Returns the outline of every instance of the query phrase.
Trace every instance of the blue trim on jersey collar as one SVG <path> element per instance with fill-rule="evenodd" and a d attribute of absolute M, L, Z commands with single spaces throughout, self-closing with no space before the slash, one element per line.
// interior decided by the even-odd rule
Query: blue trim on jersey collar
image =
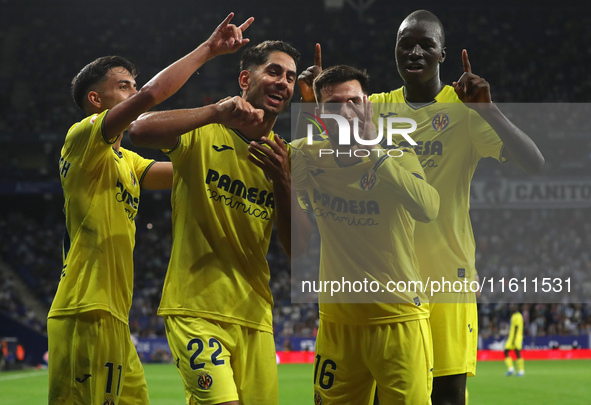
<path fill-rule="evenodd" d="M 254 141 L 262 145 L 264 145 L 267 143 L 261 140 L 251 139 L 248 138 L 238 130 L 233 128 L 227 128 L 230 129 L 232 131 L 240 138 L 249 145 L 250 145 L 251 142 Z M 274 134 L 274 136 L 278 137 L 277 134 Z M 271 132 L 268 136 L 266 137 L 270 137 Z"/>
<path fill-rule="evenodd" d="M 232 131 L 241 139 L 248 144 L 250 144 L 250 142 L 255 141 L 259 143 L 261 143 L 262 142 L 252 139 L 252 140 L 248 138 L 238 130 L 233 128 L 228 128 Z"/>
<path fill-rule="evenodd" d="M 421 105 L 416 105 L 407 100 L 406 93 L 406 89 L 407 88 L 403 87 L 403 97 L 405 102 L 408 106 L 414 110 L 418 110 L 422 108 L 437 103 L 436 98 L 429 102 L 419 104 Z M 438 94 L 438 96 L 441 92 L 441 90 Z"/>

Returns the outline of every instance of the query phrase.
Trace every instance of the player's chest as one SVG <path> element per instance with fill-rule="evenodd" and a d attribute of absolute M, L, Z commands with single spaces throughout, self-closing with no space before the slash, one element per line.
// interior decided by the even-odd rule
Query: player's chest
<path fill-rule="evenodd" d="M 313 165 L 308 166 L 309 176 L 308 190 L 312 205 L 316 207 L 333 209 L 340 206 L 338 210 L 352 213 L 365 214 L 369 211 L 379 211 L 378 207 L 380 199 L 388 198 L 381 190 L 386 186 L 373 169 L 373 165 L 369 164 L 357 165 L 353 167 L 339 167 L 335 165 Z"/>
<path fill-rule="evenodd" d="M 248 144 L 242 139 L 229 136 L 222 137 L 212 142 L 204 142 L 199 148 L 201 157 L 199 164 L 202 178 L 207 185 L 226 189 L 233 188 L 255 188 L 259 190 L 272 190 L 272 184 L 262 169 L 249 160 Z"/>
<path fill-rule="evenodd" d="M 468 114 L 443 107 L 444 108 L 433 108 L 423 111 L 419 110 L 412 113 L 405 111 L 400 114 L 411 117 L 416 123 L 416 130 L 408 134 L 417 145 L 411 145 L 409 141 L 395 134 L 393 140 L 403 146 L 413 147 L 421 164 L 427 175 L 433 170 L 438 170 L 443 166 L 451 165 L 450 162 L 457 161 L 459 156 L 465 158 L 473 154 L 473 147 L 469 133 Z"/>

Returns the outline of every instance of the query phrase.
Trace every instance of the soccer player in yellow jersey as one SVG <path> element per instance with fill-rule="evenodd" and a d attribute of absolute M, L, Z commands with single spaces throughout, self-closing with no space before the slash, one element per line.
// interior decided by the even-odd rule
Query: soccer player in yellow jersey
<path fill-rule="evenodd" d="M 404 82 L 404 86 L 392 92 L 370 95 L 375 111 L 384 119 L 393 116 L 412 118 L 417 122 L 417 129 L 410 135 L 416 143 L 415 150 L 425 171 L 427 181 L 435 187 L 440 194 L 441 204 L 438 219 L 428 224 L 417 223 L 414 237 L 421 274 L 426 281 L 473 281 L 475 274 L 475 245 L 469 215 L 470 182 L 478 162 L 482 157 L 492 157 L 502 162 L 510 161 L 526 173 L 537 173 L 543 167 L 544 159 L 533 141 L 505 117 L 492 101 L 490 87 L 487 81 L 473 73 L 466 50 L 462 51 L 463 75 L 450 86 L 440 80 L 440 65 L 447 58 L 444 30 L 439 19 L 429 11 L 419 9 L 406 17 L 398 29 L 395 50 L 397 69 Z M 456 293 L 444 292 L 435 294 L 430 300 L 434 355 L 432 404 L 465 404 L 466 375 L 474 375 L 477 355 L 477 311 L 474 293 Z M 312 77 L 318 69 L 311 66 L 308 71 Z"/>
<path fill-rule="evenodd" d="M 515 374 L 515 369 L 513 365 L 513 361 L 510 355 L 510 351 L 514 350 L 517 357 L 516 363 L 517 365 L 517 376 L 524 376 L 524 360 L 521 355 L 523 336 L 523 331 L 524 327 L 523 322 L 523 317 L 517 305 L 513 304 L 512 303 L 511 308 L 513 312 L 510 321 L 510 330 L 504 347 L 505 361 L 508 370 L 506 373 L 506 377 Z"/>
<path fill-rule="evenodd" d="M 429 306 L 427 298 L 420 288 L 388 292 L 388 287 L 421 280 L 413 244 L 414 220 L 429 222 L 437 216 L 439 201 L 438 192 L 424 180 L 424 172 L 414 152 L 409 148 L 386 150 L 378 146 L 352 145 L 339 145 L 338 129 L 330 127 L 332 120 L 326 119 L 327 139 L 311 142 L 307 137 L 292 141 L 292 176 L 302 209 L 313 214 L 318 225 L 321 241 L 320 282 L 345 280 L 352 283 L 370 280 L 374 287 L 365 294 L 331 299 L 331 293 L 319 293 L 320 322 L 316 345 L 316 359 L 314 368 L 315 404 L 368 404 L 376 383 L 380 400 L 387 404 L 425 404 L 429 402 L 432 378 L 432 349 L 429 322 Z M 364 72 L 345 64 L 325 69 L 314 81 L 314 89 L 322 113 L 339 114 L 350 122 L 359 119 L 367 140 L 371 138 L 372 128 L 375 137 L 375 127 L 371 121 L 371 103 L 367 102 L 368 78 Z M 308 216 L 293 213 L 294 241 L 305 242 L 311 225 Z"/>
<path fill-rule="evenodd" d="M 172 197 L 173 217 L 173 246 L 158 313 L 165 318 L 167 337 L 184 384 L 188 404 L 278 404 L 277 368 L 272 323 L 273 300 L 269 285 L 270 273 L 266 258 L 274 220 L 277 224 L 278 235 L 286 252 L 290 252 L 291 188 L 288 148 L 272 130 L 278 115 L 287 107 L 293 94 L 299 53 L 287 43 L 280 41 L 266 41 L 243 52 L 238 81 L 243 95 L 222 100 L 216 104 L 200 108 L 149 113 L 130 126 L 130 137 L 135 144 L 166 150 L 173 164 L 174 180 Z"/>
<path fill-rule="evenodd" d="M 121 147 L 122 136 L 128 125 L 142 113 L 173 95 L 200 66 L 213 56 L 235 51 L 249 41 L 242 38 L 242 33 L 253 20 L 248 20 L 239 28 L 230 23 L 232 13 L 216 29 L 210 38 L 193 51 L 158 74 L 140 90 L 136 90 L 136 67 L 124 58 L 113 56 L 99 58 L 82 69 L 72 82 L 72 94 L 75 102 L 88 117 L 72 126 L 66 136 L 60 159 L 60 175 L 65 201 L 66 232 L 63 251 L 64 261 L 59 285 L 48 316 L 49 362 L 49 404 L 148 404 L 149 400 L 142 366 L 130 338 L 128 319 L 132 298 L 133 276 L 133 251 L 135 239 L 135 220 L 140 200 L 140 189 L 170 189 L 172 182 L 172 165 L 168 163 L 149 160 Z"/>
<path fill-rule="evenodd" d="M 502 162 L 510 161 L 527 173 L 535 173 L 542 169 L 544 159 L 533 141 L 505 117 L 491 100 L 490 86 L 486 80 L 473 74 L 466 50 L 462 51 L 463 74 L 452 86 L 444 85 L 440 79 L 439 66 L 446 59 L 445 37 L 442 24 L 436 16 L 425 10 L 419 10 L 410 14 L 401 24 L 397 34 L 395 52 L 398 71 L 404 82 L 403 87 L 393 92 L 371 95 L 371 101 L 389 109 L 381 114 L 394 113 L 417 120 L 418 129 L 411 136 L 418 144 L 415 149 L 424 168 L 428 181 L 440 192 L 441 204 L 438 219 L 429 224 L 417 224 L 415 235 L 416 248 L 423 279 L 454 281 L 475 280 L 475 246 L 469 216 L 470 182 L 478 161 L 484 157 L 492 157 Z M 434 349 L 434 374 L 432 404 L 465 404 L 466 376 L 475 374 L 477 343 L 477 313 L 474 293 L 458 293 L 442 292 L 431 297 L 431 321 Z"/>

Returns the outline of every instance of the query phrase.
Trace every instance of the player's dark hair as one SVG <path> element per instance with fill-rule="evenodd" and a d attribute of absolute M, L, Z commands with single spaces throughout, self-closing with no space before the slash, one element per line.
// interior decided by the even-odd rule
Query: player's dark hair
<path fill-rule="evenodd" d="M 352 66 L 346 65 L 336 65 L 322 71 L 314 80 L 313 85 L 315 95 L 318 102 L 320 102 L 322 89 L 329 86 L 346 82 L 356 80 L 360 83 L 362 90 L 365 95 L 369 94 L 369 77 L 365 70 L 361 70 Z"/>
<path fill-rule="evenodd" d="M 441 35 L 441 48 L 445 47 L 445 33 L 444 28 L 442 23 L 437 16 L 436 16 L 431 12 L 427 10 L 421 9 L 422 10 L 417 10 L 413 12 L 406 17 L 404 21 L 419 21 L 433 23 L 437 25 L 440 31 Z"/>
<path fill-rule="evenodd" d="M 125 58 L 118 56 L 105 56 L 97 59 L 85 66 L 73 79 L 71 85 L 71 94 L 74 101 L 79 108 L 84 110 L 84 101 L 89 91 L 97 84 L 105 80 L 108 72 L 112 69 L 118 67 L 122 67 L 128 71 L 134 79 L 138 73 L 136 66 Z"/>
<path fill-rule="evenodd" d="M 292 46 L 286 42 L 278 40 L 267 40 L 253 47 L 246 49 L 242 54 L 240 62 L 240 71 L 249 70 L 255 67 L 255 68 L 264 64 L 269 60 L 269 55 L 273 52 L 283 52 L 290 56 L 294 61 L 296 65 L 296 70 L 299 65 L 300 59 L 300 53 Z"/>

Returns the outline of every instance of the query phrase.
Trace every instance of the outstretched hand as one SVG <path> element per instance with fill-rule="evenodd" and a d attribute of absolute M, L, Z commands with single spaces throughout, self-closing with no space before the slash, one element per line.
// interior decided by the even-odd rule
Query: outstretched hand
<path fill-rule="evenodd" d="M 461 101 L 465 103 L 491 103 L 491 98 L 490 85 L 485 79 L 472 73 L 470 61 L 469 62 L 467 50 L 466 52 L 465 48 L 462 52 L 462 60 L 464 72 L 457 82 L 453 82 L 452 84 Z"/>
<path fill-rule="evenodd" d="M 313 81 L 322 71 L 321 45 L 318 42 L 315 47 L 314 65 L 310 66 L 305 70 L 298 76 L 298 81 L 302 98 L 302 102 L 315 102 L 316 100 L 313 89 Z"/>
<path fill-rule="evenodd" d="M 212 56 L 215 56 L 235 52 L 249 42 L 249 38 L 243 38 L 243 33 L 251 24 L 254 20 L 254 17 L 248 18 L 242 25 L 238 26 L 229 23 L 235 14 L 232 11 L 220 24 L 214 31 L 206 42 L 210 49 Z"/>

